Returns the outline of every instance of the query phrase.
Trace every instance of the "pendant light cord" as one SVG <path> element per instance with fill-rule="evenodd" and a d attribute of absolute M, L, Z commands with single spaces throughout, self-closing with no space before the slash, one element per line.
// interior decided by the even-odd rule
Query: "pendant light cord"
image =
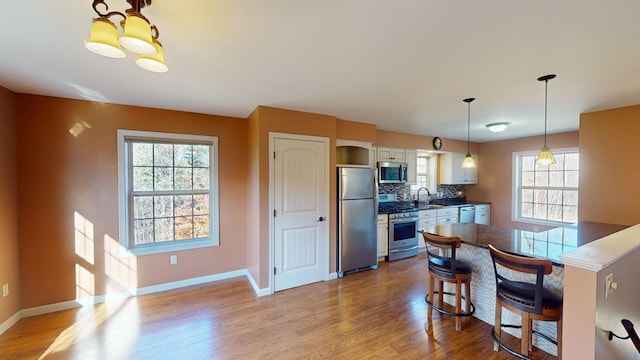
<path fill-rule="evenodd" d="M 545 118 L 544 137 L 544 146 L 547 147 L 547 93 L 548 83 L 548 79 L 545 79 Z"/>
<path fill-rule="evenodd" d="M 467 153 L 470 153 L 470 144 L 469 146 L 470 140 L 470 102 L 468 102 L 468 139 L 467 146 L 468 144 L 468 149 Z"/>

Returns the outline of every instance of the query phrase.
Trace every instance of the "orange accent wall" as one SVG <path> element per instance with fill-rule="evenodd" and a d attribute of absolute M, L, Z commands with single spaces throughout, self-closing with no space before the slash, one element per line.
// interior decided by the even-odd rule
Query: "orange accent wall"
<path fill-rule="evenodd" d="M 376 142 L 376 125 L 372 124 L 347 120 L 337 119 L 336 122 L 336 138 L 338 139 L 360 141 L 374 143 Z"/>
<path fill-rule="evenodd" d="M 640 223 L 640 193 L 637 188 L 640 177 L 640 168 L 637 162 L 637 156 L 640 152 L 640 105 L 582 114 L 580 120 L 580 200 L 579 217 L 580 221 L 593 221 L 629 225 Z"/>
<path fill-rule="evenodd" d="M 77 290 L 89 295 L 102 295 L 110 291 L 123 289 L 123 281 L 135 281 L 135 286 L 142 287 L 242 269 L 246 268 L 247 189 L 246 144 L 247 121 L 243 119 L 38 96 L 16 94 L 18 152 L 17 156 L 19 192 L 20 268 L 22 309 L 76 299 Z M 217 136 L 219 143 L 220 246 L 178 252 L 178 265 L 170 265 L 169 253 L 121 259 L 116 255 L 118 235 L 117 166 L 116 132 L 120 128 L 125 129 L 197 134 Z M 93 249 L 76 251 L 77 217 L 83 218 L 85 236 L 93 239 Z M 78 266 L 82 277 L 80 281 L 75 280 Z"/>
<path fill-rule="evenodd" d="M 0 218 L 0 290 L 3 284 L 9 284 L 10 294 L 5 298 L 0 297 L 0 325 L 21 309 L 19 262 L 18 221 L 18 203 L 17 159 L 15 96 L 12 92 L 0 86 L 0 170 Z"/>
<path fill-rule="evenodd" d="M 477 201 L 491 201 L 491 226 L 510 228 L 533 229 L 532 225 L 511 221 L 513 172 L 512 165 L 514 152 L 538 150 L 542 147 L 545 139 L 541 136 L 523 138 L 501 141 L 482 143 L 478 146 L 479 165 L 478 170 L 478 185 L 465 185 L 467 199 Z M 551 149 L 578 147 L 578 132 L 569 132 L 565 133 L 547 135 L 547 143 Z M 580 211 L 581 213 L 583 196 L 580 196 Z"/>
<path fill-rule="evenodd" d="M 410 134 L 398 132 L 382 130 L 377 130 L 377 134 L 376 141 L 374 145 L 380 147 L 380 146 L 407 149 L 412 149 L 433 150 L 432 140 L 436 136 L 429 136 Z M 443 145 L 440 151 L 445 152 L 467 152 L 467 142 L 453 139 L 442 138 Z M 479 148 L 477 143 L 471 142 L 468 147 L 472 153 L 477 153 Z"/>

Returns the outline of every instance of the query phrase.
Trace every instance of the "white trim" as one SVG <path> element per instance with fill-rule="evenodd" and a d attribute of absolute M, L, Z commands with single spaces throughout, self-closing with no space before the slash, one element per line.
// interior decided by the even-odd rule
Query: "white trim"
<path fill-rule="evenodd" d="M 117 168 L 118 184 L 118 226 L 121 257 L 138 256 L 191 249 L 218 246 L 220 241 L 219 230 L 219 199 L 218 138 L 214 136 L 183 134 L 133 130 L 117 129 L 117 158 L 118 164 Z M 126 180 L 125 175 L 127 171 L 125 158 L 126 154 L 125 149 L 127 137 L 152 138 L 191 141 L 199 141 L 211 144 L 210 163 L 210 171 L 211 175 L 209 192 L 210 196 L 210 214 L 209 218 L 210 226 L 210 237 L 205 240 L 196 240 L 154 245 L 155 246 L 130 248 L 128 237 L 129 233 L 129 221 L 126 191 Z"/>
<path fill-rule="evenodd" d="M 331 176 L 330 165 L 330 139 L 326 137 L 293 134 L 273 132 L 269 132 L 269 209 L 270 213 L 269 218 L 269 288 L 270 294 L 275 292 L 274 274 L 272 270 L 275 265 L 275 233 L 274 217 L 271 214 L 271 210 L 275 208 L 274 189 L 275 189 L 274 168 L 275 163 L 272 155 L 275 150 L 275 138 L 296 140 L 323 142 L 325 145 L 325 156 L 326 170 L 325 187 L 328 193 L 325 197 L 325 207 L 328 213 L 330 213 L 330 203 L 329 199 L 330 191 L 330 180 Z M 325 254 L 325 273 L 324 280 L 327 281 L 332 278 L 329 272 L 330 256 L 330 237 L 331 221 L 329 216 L 327 216 L 327 224 Z"/>
<path fill-rule="evenodd" d="M 0 324 L 0 336 L 14 325 L 22 318 L 21 311 L 18 311 L 13 315 L 7 319 L 7 320 Z"/>

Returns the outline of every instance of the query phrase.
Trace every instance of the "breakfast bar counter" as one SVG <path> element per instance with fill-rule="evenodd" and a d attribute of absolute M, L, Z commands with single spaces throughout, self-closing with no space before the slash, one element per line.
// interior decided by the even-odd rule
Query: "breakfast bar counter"
<path fill-rule="evenodd" d="M 424 229 L 425 232 L 443 236 L 459 236 L 463 244 L 456 252 L 457 258 L 468 263 L 472 268 L 471 299 L 476 308 L 474 316 L 487 323 L 493 325 L 495 313 L 495 279 L 493 265 L 487 246 L 491 244 L 500 250 L 526 256 L 549 258 L 553 264 L 553 272 L 545 277 L 545 287 L 559 294 L 563 293 L 564 268 L 559 256 L 586 244 L 626 228 L 628 226 L 590 222 L 582 222 L 539 232 L 516 229 L 509 229 L 476 224 L 450 224 L 434 226 Z M 534 322 L 534 329 L 554 338 L 556 331 L 556 323 Z M 534 336 L 533 345 L 551 354 L 556 354 L 556 347 L 543 339 Z M 503 314 L 503 323 L 520 325 L 520 317 L 505 310 Z M 515 336 L 520 337 L 520 329 L 502 329 Z M 451 304 L 453 300 L 445 296 L 445 301 Z M 445 291 L 453 292 L 452 288 Z"/>

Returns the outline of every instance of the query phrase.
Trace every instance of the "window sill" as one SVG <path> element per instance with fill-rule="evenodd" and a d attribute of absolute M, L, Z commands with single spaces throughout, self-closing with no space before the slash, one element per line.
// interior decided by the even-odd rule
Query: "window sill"
<path fill-rule="evenodd" d="M 145 246 L 128 249 L 121 248 L 120 257 L 142 256 L 171 252 L 189 250 L 210 247 L 214 247 L 219 245 L 218 242 L 211 239 L 205 240 L 195 240 L 169 243 L 167 244 L 157 244 L 150 246 Z"/>

